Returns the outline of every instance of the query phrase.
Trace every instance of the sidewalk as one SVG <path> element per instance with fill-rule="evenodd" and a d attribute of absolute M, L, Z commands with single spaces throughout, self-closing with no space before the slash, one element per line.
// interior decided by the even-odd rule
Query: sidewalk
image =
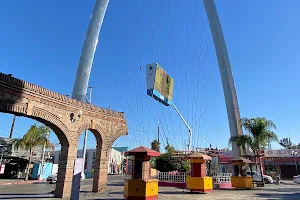
<path fill-rule="evenodd" d="M 25 181 L 21 179 L 0 179 L 0 187 L 1 185 L 5 185 L 20 184 L 29 184 L 42 182 L 46 182 L 46 180 L 31 180 Z"/>

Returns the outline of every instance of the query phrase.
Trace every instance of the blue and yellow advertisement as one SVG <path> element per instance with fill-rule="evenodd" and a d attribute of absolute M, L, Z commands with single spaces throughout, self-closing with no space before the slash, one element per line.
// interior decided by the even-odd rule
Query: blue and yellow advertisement
<path fill-rule="evenodd" d="M 172 101 L 173 89 L 174 84 L 174 80 L 159 66 L 157 66 L 156 69 L 155 78 L 154 89 L 157 91 L 166 98 L 170 101 Z"/>

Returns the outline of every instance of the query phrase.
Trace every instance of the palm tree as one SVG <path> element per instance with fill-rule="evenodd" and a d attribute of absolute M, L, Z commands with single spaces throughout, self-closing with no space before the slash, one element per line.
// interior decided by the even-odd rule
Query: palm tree
<path fill-rule="evenodd" d="M 160 152 L 160 142 L 159 141 L 155 139 L 155 140 L 152 141 L 151 145 L 151 149 L 156 151 Z"/>
<path fill-rule="evenodd" d="M 26 175 L 25 180 L 28 180 L 30 166 L 32 159 L 33 149 L 38 146 L 46 144 L 44 145 L 48 148 L 53 146 L 50 142 L 48 138 L 48 134 L 50 130 L 49 127 L 48 127 L 44 125 L 38 126 L 35 124 L 33 125 L 32 125 L 26 134 L 20 139 L 14 139 L 13 144 L 14 142 L 14 146 L 16 149 L 21 148 L 25 149 L 25 150 L 29 151 L 29 161 L 26 170 Z"/>
<path fill-rule="evenodd" d="M 260 158 L 261 154 L 261 150 L 265 148 L 269 143 L 273 141 L 277 141 L 278 143 L 278 138 L 276 134 L 272 131 L 272 129 L 276 129 L 274 122 L 265 118 L 262 118 L 259 117 L 255 118 L 245 118 L 241 119 L 241 123 L 242 127 L 249 133 L 243 135 L 235 136 L 234 136 L 229 139 L 229 143 L 235 142 L 239 147 L 241 146 L 245 146 L 251 149 L 256 157 L 259 157 L 259 161 L 260 169 L 261 169 L 261 162 Z M 263 177 L 262 170 L 259 171 L 261 171 L 261 177 Z"/>

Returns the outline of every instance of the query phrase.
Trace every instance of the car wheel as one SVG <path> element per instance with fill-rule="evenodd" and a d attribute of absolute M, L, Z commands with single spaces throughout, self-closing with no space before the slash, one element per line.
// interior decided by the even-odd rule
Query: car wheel
<path fill-rule="evenodd" d="M 271 182 L 266 178 L 264 178 L 264 182 L 265 184 L 269 184 Z"/>

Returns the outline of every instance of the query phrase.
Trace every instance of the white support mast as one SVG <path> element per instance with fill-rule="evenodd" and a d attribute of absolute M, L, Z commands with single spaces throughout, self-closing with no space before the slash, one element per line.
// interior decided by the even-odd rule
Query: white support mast
<path fill-rule="evenodd" d="M 192 137 L 192 130 L 186 121 L 177 108 L 173 102 L 172 103 L 172 104 L 174 108 L 182 120 L 186 126 L 189 132 L 188 148 L 188 153 L 190 153 L 190 148 Z"/>

